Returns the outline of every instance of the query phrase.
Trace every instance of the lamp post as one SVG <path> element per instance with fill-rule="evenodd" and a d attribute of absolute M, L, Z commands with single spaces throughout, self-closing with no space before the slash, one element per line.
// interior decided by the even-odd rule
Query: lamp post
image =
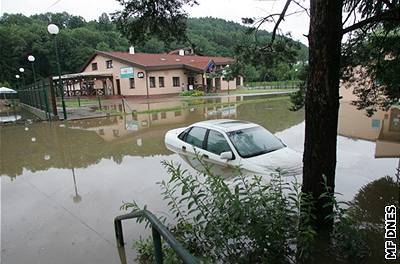
<path fill-rule="evenodd" d="M 68 119 L 67 118 L 67 115 L 66 110 L 64 96 L 64 90 L 61 78 L 61 72 L 59 60 L 57 44 L 56 40 L 56 36 L 59 32 L 59 29 L 57 25 L 53 24 L 49 24 L 47 28 L 49 33 L 52 35 L 53 35 L 54 44 L 56 56 L 57 65 L 59 78 L 58 77 L 58 82 L 59 90 L 61 91 L 62 109 L 63 107 L 64 120 Z"/>
<path fill-rule="evenodd" d="M 24 74 L 24 70 L 25 72 L 24 68 L 20 67 L 19 70 L 19 72 L 22 74 L 20 76 L 22 80 L 23 84 L 24 88 L 25 86 L 25 80 L 24 76 L 25 78 Z"/>
<path fill-rule="evenodd" d="M 17 84 L 18 90 L 20 88 L 19 85 L 19 81 L 20 75 L 16 74 L 18 75 L 15 75 L 15 77 L 17 80 Z"/>
<path fill-rule="evenodd" d="M 33 55 L 29 55 L 28 57 L 28 61 L 31 63 L 32 67 L 33 77 L 35 85 L 36 83 L 36 75 L 34 65 L 35 57 Z"/>

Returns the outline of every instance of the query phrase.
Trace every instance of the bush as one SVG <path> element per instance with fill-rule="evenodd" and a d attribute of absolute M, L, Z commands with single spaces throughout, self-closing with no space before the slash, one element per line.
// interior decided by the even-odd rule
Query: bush
<path fill-rule="evenodd" d="M 180 96 L 191 96 L 196 97 L 201 96 L 205 96 L 205 95 L 204 91 L 194 90 L 187 90 L 189 91 L 184 91 L 180 93 Z"/>
<path fill-rule="evenodd" d="M 204 171 L 194 175 L 176 163 L 163 161 L 164 166 L 171 177 L 168 182 L 162 181 L 158 183 L 161 187 L 163 197 L 168 203 L 169 210 L 175 217 L 168 222 L 166 218 L 162 219 L 168 226 L 177 239 L 195 256 L 207 262 L 214 263 L 284 263 L 309 262 L 313 256 L 313 246 L 316 240 L 316 233 L 311 224 L 314 219 L 312 212 L 314 203 L 309 197 L 300 191 L 300 186 L 295 179 L 290 183 L 280 170 L 272 174 L 268 182 L 260 176 L 246 177 L 241 174 L 228 182 L 216 175 L 199 159 L 200 163 L 204 165 Z M 345 213 L 339 206 L 335 206 L 334 218 L 337 224 L 333 238 L 340 239 L 352 237 L 346 244 L 332 240 L 335 250 L 358 261 L 365 255 L 355 254 L 352 250 L 362 251 L 364 244 L 358 239 L 354 239 L 356 230 L 352 226 Z M 154 260 L 151 249 L 151 240 L 147 239 L 136 242 L 140 263 L 148 263 Z M 175 263 L 180 262 L 171 249 L 164 243 L 166 263 Z M 142 210 L 134 201 L 123 205 L 124 209 Z M 358 242 L 357 247 L 349 247 L 348 243 Z M 333 196 L 332 203 L 338 205 Z"/>

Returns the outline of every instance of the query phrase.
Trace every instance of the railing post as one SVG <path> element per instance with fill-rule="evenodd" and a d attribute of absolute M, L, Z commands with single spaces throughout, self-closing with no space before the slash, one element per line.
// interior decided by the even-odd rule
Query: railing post
<path fill-rule="evenodd" d="M 98 100 L 99 108 L 101 111 L 102 109 L 101 102 L 99 94 L 98 94 L 96 91 Z"/>
<path fill-rule="evenodd" d="M 122 99 L 122 104 L 124 113 L 126 113 L 125 105 L 123 96 L 122 98 L 121 101 Z"/>
<path fill-rule="evenodd" d="M 43 94 L 45 105 L 46 111 L 45 109 L 46 113 L 47 118 L 48 116 L 48 121 L 51 121 L 51 116 L 50 112 L 48 99 L 49 99 L 47 92 L 47 88 L 45 83 L 43 79 L 42 82 L 42 88 Z"/>
<path fill-rule="evenodd" d="M 153 227 L 152 228 L 152 234 L 154 247 L 155 261 L 158 264 L 162 264 L 163 262 L 163 255 L 162 250 L 161 237 L 158 231 Z"/>
<path fill-rule="evenodd" d="M 117 242 L 119 247 L 123 247 L 124 245 L 124 241 L 122 229 L 122 225 L 121 220 L 115 220 L 114 223 L 116 236 Z"/>

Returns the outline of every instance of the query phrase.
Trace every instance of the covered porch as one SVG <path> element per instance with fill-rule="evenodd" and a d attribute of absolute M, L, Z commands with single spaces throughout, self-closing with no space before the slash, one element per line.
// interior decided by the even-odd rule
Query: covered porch
<path fill-rule="evenodd" d="M 106 72 L 83 72 L 79 73 L 61 75 L 61 79 L 64 90 L 64 96 L 70 97 L 79 96 L 85 96 L 108 95 L 115 95 L 113 77 L 112 73 Z M 59 81 L 59 76 L 53 76 L 53 84 L 56 88 Z"/>

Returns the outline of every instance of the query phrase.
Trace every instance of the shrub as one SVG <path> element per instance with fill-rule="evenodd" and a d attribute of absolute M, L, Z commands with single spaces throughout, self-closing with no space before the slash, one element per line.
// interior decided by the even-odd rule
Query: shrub
<path fill-rule="evenodd" d="M 313 246 L 316 240 L 316 233 L 311 224 L 314 219 L 312 212 L 314 202 L 306 195 L 300 191 L 300 186 L 295 179 L 290 182 L 280 170 L 276 170 L 268 181 L 259 176 L 247 177 L 242 174 L 229 181 L 213 174 L 211 169 L 199 158 L 199 162 L 204 166 L 204 171 L 193 174 L 179 165 L 172 162 L 163 161 L 164 166 L 171 177 L 169 181 L 162 181 L 158 183 L 162 190 L 163 197 L 168 203 L 169 210 L 174 216 L 169 222 L 166 218 L 162 219 L 168 226 L 177 239 L 194 255 L 208 263 L 290 263 L 310 261 L 313 256 Z M 355 230 L 345 214 L 345 210 L 341 209 L 333 196 L 331 201 L 336 205 L 334 217 L 338 224 L 333 239 L 339 239 L 354 237 Z M 154 260 L 151 249 L 151 241 L 147 239 L 135 243 L 139 253 L 139 260 L 143 263 Z M 361 250 L 364 245 L 360 242 L 357 248 L 331 241 L 338 252 L 350 252 L 346 255 L 361 259 L 363 255 L 352 254 L 351 250 Z M 180 262 L 170 248 L 164 243 L 166 263 L 175 263 Z M 135 202 L 122 205 L 124 209 L 140 210 L 139 206 Z M 359 239 L 351 239 L 350 243 L 358 243 Z"/>
<path fill-rule="evenodd" d="M 204 91 L 194 90 L 187 90 L 189 91 L 184 91 L 180 93 L 180 96 L 192 96 L 194 97 L 203 96 L 205 95 Z"/>

